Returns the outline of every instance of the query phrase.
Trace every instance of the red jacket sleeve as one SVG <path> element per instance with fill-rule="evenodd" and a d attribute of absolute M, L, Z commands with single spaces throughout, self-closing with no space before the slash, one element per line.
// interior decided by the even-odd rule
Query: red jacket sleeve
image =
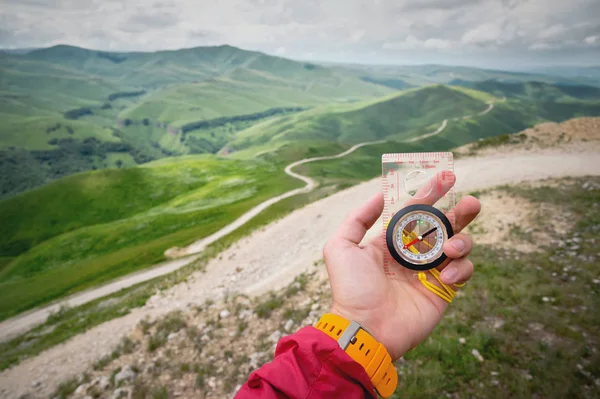
<path fill-rule="evenodd" d="M 335 340 L 313 327 L 305 327 L 296 333 L 281 339 L 277 346 L 274 360 L 266 364 L 251 374 L 248 381 L 236 395 L 234 399 L 253 399 L 257 398 L 266 399 L 306 399 L 337 398 L 352 399 L 356 398 L 377 399 L 370 380 L 363 367 L 347 355 Z"/>

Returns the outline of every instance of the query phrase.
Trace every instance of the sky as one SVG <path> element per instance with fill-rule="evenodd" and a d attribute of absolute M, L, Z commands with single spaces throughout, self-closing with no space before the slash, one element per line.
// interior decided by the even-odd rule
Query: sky
<path fill-rule="evenodd" d="M 514 69 L 560 65 L 600 65 L 600 0 L 277 0 L 17 0 L 0 0 L 0 48 L 34 48 L 65 44 L 101 50 L 126 51 L 146 51 L 226 44 L 294 59 L 367 64 L 417 64 L 432 63 Z"/>

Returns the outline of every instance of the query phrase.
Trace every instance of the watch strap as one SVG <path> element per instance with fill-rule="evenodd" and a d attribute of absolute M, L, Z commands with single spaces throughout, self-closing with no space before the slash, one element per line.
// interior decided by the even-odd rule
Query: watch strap
<path fill-rule="evenodd" d="M 385 347 L 374 338 L 358 323 L 354 321 L 350 321 L 338 315 L 329 313 L 322 316 L 315 327 L 331 337 L 337 341 L 342 349 L 354 360 L 363 366 L 369 377 L 375 389 L 380 396 L 387 398 L 393 394 L 397 386 L 398 380 L 397 372 L 393 364 L 390 356 Z"/>

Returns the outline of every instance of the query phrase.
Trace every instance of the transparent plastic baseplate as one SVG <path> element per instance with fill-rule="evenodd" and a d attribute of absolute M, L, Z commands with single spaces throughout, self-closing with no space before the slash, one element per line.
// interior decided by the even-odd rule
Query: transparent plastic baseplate
<path fill-rule="evenodd" d="M 384 196 L 384 209 L 382 214 L 384 235 L 390 220 L 396 212 L 408 205 L 420 203 L 433 206 L 443 212 L 454 228 L 455 222 L 453 208 L 456 202 L 455 190 L 452 188 L 443 195 L 446 187 L 453 185 L 455 180 L 453 154 L 449 152 L 432 152 L 428 153 L 395 153 L 382 155 L 382 189 Z M 392 257 L 387 250 L 384 260 L 384 271 L 389 278 L 397 278 L 401 267 Z"/>

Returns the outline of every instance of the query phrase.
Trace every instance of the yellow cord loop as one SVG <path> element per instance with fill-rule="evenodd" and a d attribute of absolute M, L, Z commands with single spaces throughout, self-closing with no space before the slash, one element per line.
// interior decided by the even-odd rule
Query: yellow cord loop
<path fill-rule="evenodd" d="M 434 268 L 429 270 L 431 274 L 440 284 L 442 288 L 428 281 L 427 276 L 424 272 L 419 272 L 418 277 L 421 282 L 425 287 L 427 289 L 446 301 L 446 302 L 451 303 L 457 292 L 450 286 L 443 283 L 440 278 L 440 272 Z M 461 287 L 465 284 L 453 284 L 457 287 Z"/>

